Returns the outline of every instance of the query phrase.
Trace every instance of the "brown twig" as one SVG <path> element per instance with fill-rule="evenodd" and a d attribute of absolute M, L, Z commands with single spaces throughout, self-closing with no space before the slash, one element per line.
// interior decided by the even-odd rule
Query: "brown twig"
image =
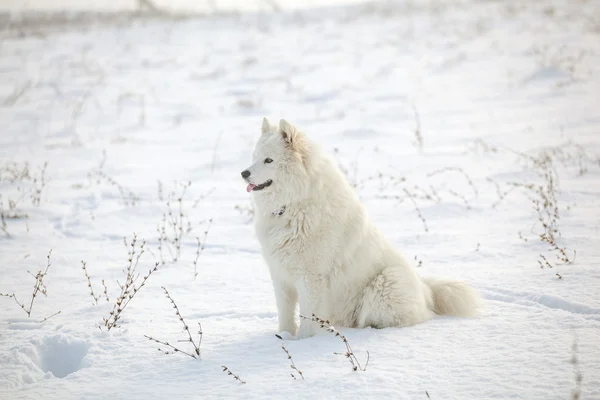
<path fill-rule="evenodd" d="M 403 190 L 404 192 L 411 201 L 419 218 L 422 222 L 425 232 L 428 232 L 428 227 L 425 218 L 424 218 L 420 209 L 418 206 L 414 197 L 405 187 Z"/>
<path fill-rule="evenodd" d="M 246 384 L 246 382 L 240 379 L 240 377 L 232 372 L 227 366 L 223 365 L 222 366 L 224 372 L 227 372 L 228 375 L 233 377 L 236 380 L 240 382 L 240 384 Z"/>
<path fill-rule="evenodd" d="M 181 243 L 184 236 L 192 230 L 190 220 L 184 212 L 183 201 L 185 194 L 192 182 L 181 183 L 181 192 L 178 194 L 175 189 L 171 191 L 166 203 L 167 210 L 163 215 L 161 222 L 157 227 L 157 231 L 159 235 L 159 249 L 162 263 L 164 264 L 163 249 L 165 245 L 174 263 L 179 259 L 181 251 Z M 173 201 L 177 202 L 177 208 L 173 209 Z"/>
<path fill-rule="evenodd" d="M 200 323 L 198 323 L 199 327 L 199 332 L 198 330 L 199 337 L 197 345 L 192 336 L 188 326 L 180 312 L 178 307 L 173 299 L 165 287 L 161 285 L 161 287 L 165 293 L 165 295 L 169 300 L 173 306 L 176 315 L 179 319 L 183 326 L 183 330 L 188 334 L 189 342 L 193 345 L 195 354 L 199 357 L 200 355 L 200 347 L 202 339 L 202 328 Z"/>
<path fill-rule="evenodd" d="M 51 315 L 46 317 L 40 321 L 42 323 L 57 315 L 61 313 L 61 311 L 57 311 L 57 312 Z"/>
<path fill-rule="evenodd" d="M 302 371 L 297 368 L 290 353 L 283 343 L 283 339 L 280 335 L 276 334 L 275 336 L 282 341 L 281 347 L 284 352 L 286 353 L 287 357 L 291 364 L 290 365 L 291 369 L 292 369 L 298 372 L 298 374 L 303 378 L 301 379 L 305 379 Z M 291 377 L 295 379 L 297 379 L 293 373 L 290 373 Z"/>
<path fill-rule="evenodd" d="M 314 314 L 312 314 L 312 317 L 307 317 L 300 314 L 300 318 L 306 319 L 318 323 L 320 327 L 335 335 L 336 337 L 340 337 L 346 348 L 346 352 L 342 353 L 333 353 L 339 355 L 343 355 L 348 359 L 351 364 L 354 371 L 361 370 L 366 371 L 370 357 L 368 350 L 367 353 L 367 359 L 364 368 L 361 367 L 360 363 L 354 353 L 347 338 L 326 320 L 320 318 Z"/>
<path fill-rule="evenodd" d="M 101 282 L 103 286 L 103 289 L 104 287 L 103 293 L 107 302 L 110 302 L 110 299 L 107 291 L 107 287 L 103 278 Z"/>
<path fill-rule="evenodd" d="M 96 296 L 94 292 L 91 280 L 91 278 L 87 270 L 86 266 L 86 262 L 82 260 L 81 262 L 82 264 L 82 270 L 83 270 L 88 283 L 88 287 L 90 291 L 90 295 L 91 295 L 94 301 L 95 306 L 96 305 L 98 304 L 99 296 Z"/>
<path fill-rule="evenodd" d="M 189 353 L 174 346 L 167 342 L 164 342 L 156 339 L 147 335 L 144 335 L 147 339 L 163 345 L 169 347 L 174 350 L 172 352 L 158 348 L 158 351 L 160 351 L 165 354 L 170 354 L 181 353 L 186 355 L 192 358 L 196 359 L 197 357 L 196 355 Z"/>
<path fill-rule="evenodd" d="M 457 172 L 461 174 L 465 179 L 471 188 L 476 198 L 479 194 L 477 187 L 474 184 L 469 174 L 467 174 L 464 170 L 464 169 L 457 167 L 446 167 L 444 168 L 438 169 L 427 174 L 427 177 L 431 177 L 440 174 L 448 172 Z"/>
<path fill-rule="evenodd" d="M 44 278 L 47 274 L 48 270 L 51 265 L 50 259 L 52 251 L 51 249 L 47 256 L 47 264 L 46 268 L 42 273 L 42 270 L 38 271 L 34 276 L 30 271 L 26 271 L 37 280 L 36 281 L 29 306 L 30 307 L 26 308 L 25 304 L 19 302 L 15 294 L 0 294 L 1 295 L 7 297 L 12 297 L 15 301 L 26 313 L 28 317 L 31 317 L 32 310 L 34 302 L 38 294 L 41 293 L 45 296 L 47 296 L 47 289 L 43 281 Z"/>
<path fill-rule="evenodd" d="M 149 270 L 147 275 L 143 276 L 142 281 L 136 287 L 136 281 L 140 274 L 136 274 L 136 269 L 140 258 L 144 251 L 145 241 L 143 241 L 138 251 L 136 251 L 137 236 L 134 234 L 130 245 L 127 244 L 126 238 L 124 238 L 125 245 L 128 247 L 128 266 L 124 271 L 126 280 L 123 285 L 119 285 L 121 289 L 121 293 L 117 298 L 112 310 L 107 318 L 103 318 L 104 326 L 109 330 L 116 326 L 121 317 L 121 314 L 140 289 L 145 286 L 146 282 L 153 272 L 157 271 L 159 263 L 155 263 L 154 268 Z"/>
<path fill-rule="evenodd" d="M 424 146 L 423 139 L 421 129 L 421 124 L 420 115 L 415 104 L 412 105 L 415 121 L 415 128 L 414 132 L 415 138 L 415 143 L 420 152 L 423 152 L 423 148 Z"/>
<path fill-rule="evenodd" d="M 575 386 L 572 391 L 571 398 L 573 400 L 579 400 L 581 397 L 581 387 L 583 376 L 579 363 L 578 354 L 578 340 L 576 335 L 574 331 L 574 338 L 572 348 L 572 354 L 571 363 L 573 366 L 573 370 L 575 378 Z"/>
<path fill-rule="evenodd" d="M 204 232 L 204 236 L 202 241 L 197 237 L 196 236 L 197 242 L 197 247 L 196 256 L 194 262 L 194 279 L 196 278 L 198 274 L 197 269 L 198 260 L 200 256 L 203 252 L 205 247 L 206 242 L 209 231 L 212 224 L 212 217 L 209 221 L 207 228 Z"/>

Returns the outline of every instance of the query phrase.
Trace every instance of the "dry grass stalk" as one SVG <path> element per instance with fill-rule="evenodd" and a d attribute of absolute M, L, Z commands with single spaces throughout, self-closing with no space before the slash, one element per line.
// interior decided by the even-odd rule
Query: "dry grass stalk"
<path fill-rule="evenodd" d="M 413 197 L 418 198 L 422 200 L 432 201 L 438 203 L 440 203 L 442 200 L 438 193 L 437 189 L 434 186 L 430 185 L 429 188 L 424 188 L 415 184 L 412 189 L 416 192 L 413 192 Z"/>
<path fill-rule="evenodd" d="M 170 255 L 173 262 L 175 262 L 179 259 L 181 251 L 181 245 L 184 235 L 188 234 L 192 230 L 190 220 L 184 212 L 183 201 L 185 194 L 192 182 L 188 182 L 180 184 L 181 190 L 178 194 L 176 189 L 170 192 L 169 196 L 166 203 L 167 212 L 163 214 L 161 222 L 157 227 L 157 231 L 159 235 L 159 250 L 162 264 L 164 264 L 163 248 L 166 247 Z M 173 201 L 177 204 L 175 210 L 173 207 Z"/>
<path fill-rule="evenodd" d="M 477 188 L 474 184 L 469 174 L 466 173 L 463 168 L 455 167 L 446 167 L 439 169 L 435 170 L 427 174 L 428 178 L 436 175 L 441 174 L 448 172 L 456 172 L 462 175 L 465 179 L 471 188 L 473 192 L 475 197 L 478 197 L 479 193 Z"/>
<path fill-rule="evenodd" d="M 201 325 L 202 324 L 198 323 L 199 328 L 198 335 L 199 335 L 197 344 L 194 340 L 189 329 L 188 325 L 185 321 L 179 309 L 174 300 L 170 295 L 166 288 L 163 286 L 162 288 L 165 293 L 165 295 L 169 300 L 173 306 L 175 310 L 175 314 L 183 325 L 183 329 L 187 334 L 189 339 L 183 340 L 190 343 L 193 347 L 193 351 L 189 352 L 182 350 L 167 342 L 158 340 L 152 337 L 145 335 L 144 336 L 150 340 L 168 347 L 172 349 L 172 351 L 160 349 L 162 348 L 157 349 L 165 354 L 181 353 L 195 359 L 200 359 L 200 347 L 202 339 L 203 334 Z"/>
<path fill-rule="evenodd" d="M 140 275 L 135 273 L 140 258 L 144 251 L 145 241 L 143 241 L 138 250 L 136 250 L 137 236 L 134 234 L 130 244 L 129 245 L 124 237 L 124 242 L 128 250 L 128 263 L 127 268 L 123 271 L 125 274 L 125 281 L 123 285 L 117 282 L 122 290 L 117 298 L 112 310 L 107 318 L 103 318 L 104 326 L 109 330 L 117 326 L 117 322 L 121 319 L 121 314 L 133 298 L 144 285 L 153 272 L 157 271 L 159 263 L 155 263 L 154 268 L 150 269 L 146 275 L 144 275 L 139 285 L 135 284 Z"/>
<path fill-rule="evenodd" d="M 560 218 L 558 196 L 559 190 L 557 166 L 570 167 L 575 167 L 579 176 L 586 174 L 588 170 L 588 166 L 592 164 L 600 166 L 600 158 L 590 156 L 583 147 L 572 142 L 568 142 L 560 145 L 543 149 L 535 155 L 530 155 L 506 148 L 499 148 L 487 145 L 484 141 L 478 140 L 475 147 L 484 151 L 496 153 L 502 151 L 516 155 L 525 165 L 527 169 L 538 175 L 538 182 L 507 182 L 507 186 L 511 189 L 503 191 L 498 183 L 488 177 L 488 181 L 494 183 L 499 199 L 492 207 L 496 206 L 511 192 L 516 189 L 520 189 L 527 193 L 537 217 L 537 222 L 542 231 L 537 233 L 537 237 L 543 242 L 547 243 L 555 254 L 557 261 L 568 264 L 573 263 L 576 257 L 576 251 L 571 255 L 564 246 L 557 244 L 561 234 L 559 227 Z M 542 267 L 552 267 L 552 263 L 543 256 L 537 263 Z M 527 241 L 520 232 L 519 236 L 522 240 Z"/>
<path fill-rule="evenodd" d="M 140 199 L 134 192 L 122 185 L 104 172 L 104 167 L 106 163 L 107 155 L 105 149 L 103 152 L 101 161 L 98 168 L 88 173 L 88 178 L 91 182 L 95 179 L 97 185 L 100 185 L 103 181 L 108 184 L 115 187 L 118 191 L 125 206 L 134 206 L 138 203 Z"/>
<path fill-rule="evenodd" d="M 135 206 L 140 200 L 138 196 L 133 192 L 129 189 L 122 185 L 111 177 L 102 171 L 98 171 L 97 174 L 99 184 L 101 179 L 110 185 L 116 187 L 118 191 L 125 206 Z"/>
<path fill-rule="evenodd" d="M 340 153 L 339 148 L 334 148 L 333 152 L 338 159 L 338 166 L 340 170 L 344 175 L 347 181 L 352 187 L 358 191 L 362 190 L 370 181 L 379 181 L 380 186 L 379 191 L 383 191 L 388 184 L 394 183 L 403 182 L 405 178 L 398 178 L 380 173 L 374 174 L 361 179 L 358 176 L 358 158 L 363 149 L 359 149 L 354 158 L 347 167 L 338 157 Z"/>
<path fill-rule="evenodd" d="M 82 270 L 83 270 L 88 283 L 88 287 L 90 291 L 90 294 L 94 301 L 94 304 L 97 305 L 99 300 L 100 296 L 95 295 L 92 284 L 90 275 L 89 274 L 86 267 L 86 262 L 82 260 L 81 262 L 82 264 Z"/>
<path fill-rule="evenodd" d="M 421 128 L 421 124 L 420 115 L 415 104 L 412 105 L 415 121 L 415 129 L 414 133 L 415 137 L 415 142 L 416 146 L 420 152 L 423 152 L 423 148 L 424 146 Z"/>
<path fill-rule="evenodd" d="M 107 291 L 107 287 L 103 278 L 101 282 L 102 284 L 104 289 L 103 292 L 105 298 L 107 302 L 110 302 L 110 299 Z"/>
<path fill-rule="evenodd" d="M 158 196 L 158 200 L 162 202 L 163 200 L 164 202 L 164 192 L 163 185 L 162 181 L 158 180 L 157 182 L 158 184 L 158 188 L 157 192 Z"/>
<path fill-rule="evenodd" d="M 46 161 L 39 169 L 39 175 L 34 175 L 32 178 L 32 187 L 33 185 L 32 191 L 30 195 L 31 201 L 33 205 L 38 207 L 40 206 L 42 193 L 45 187 L 46 183 L 45 179 L 45 175 L 48 163 Z"/>
<path fill-rule="evenodd" d="M 169 343 L 170 342 L 161 341 L 150 336 L 146 335 L 143 336 L 147 338 L 147 339 L 154 342 L 168 347 L 172 349 L 171 351 L 163 349 L 159 347 L 157 350 L 167 355 L 172 354 L 179 353 L 184 354 L 190 357 L 195 359 L 198 358 L 196 355 L 189 353 L 174 346 Z"/>
<path fill-rule="evenodd" d="M 406 195 L 411 201 L 419 218 L 422 222 L 425 232 L 428 232 L 428 227 L 425 219 L 420 209 L 417 204 L 415 199 L 411 192 L 410 193 L 407 189 L 403 189 L 403 191 Z"/>
<path fill-rule="evenodd" d="M 246 384 L 246 382 L 240 379 L 240 377 L 232 372 L 227 366 L 223 365 L 222 364 L 223 371 L 227 373 L 230 377 L 231 376 L 241 384 Z"/>
<path fill-rule="evenodd" d="M 286 353 L 287 357 L 291 364 L 290 365 L 291 369 L 295 370 L 302 378 L 303 379 L 305 379 L 302 371 L 297 368 L 290 353 L 283 343 L 283 339 L 280 335 L 276 334 L 275 336 L 282 341 L 281 347 L 284 352 Z M 296 376 L 292 373 L 290 373 L 291 377 L 295 379 L 296 381 Z"/>
<path fill-rule="evenodd" d="M 472 209 L 471 208 L 470 204 L 466 197 L 451 189 L 448 189 L 448 193 L 460 199 L 464 203 L 466 208 L 468 209 Z"/>
<path fill-rule="evenodd" d="M 497 153 L 499 152 L 499 148 L 489 144 L 483 140 L 479 138 L 476 138 L 472 143 L 471 147 L 468 148 L 465 152 L 465 154 L 471 152 L 478 154 L 483 153 Z"/>
<path fill-rule="evenodd" d="M 360 363 L 354 353 L 347 338 L 326 320 L 320 318 L 313 313 L 311 317 L 300 315 L 300 318 L 306 319 L 318 323 L 320 327 L 340 338 L 344 344 L 346 348 L 346 352 L 342 353 L 333 353 L 339 355 L 344 355 L 348 359 L 352 366 L 352 369 L 355 371 L 359 370 L 366 371 L 368 364 L 370 356 L 367 350 L 367 359 L 364 368 L 360 366 Z"/>
<path fill-rule="evenodd" d="M 19 301 L 14 293 L 10 294 L 0 293 L 0 296 L 8 297 L 13 298 L 18 305 L 24 310 L 28 317 L 31 317 L 32 310 L 35 300 L 39 293 L 44 294 L 42 295 L 47 296 L 47 288 L 43 281 L 44 278 L 47 274 L 48 270 L 51 265 L 50 257 L 51 257 L 52 250 L 50 250 L 47 256 L 47 263 L 46 267 L 44 271 L 40 270 L 34 275 L 29 271 L 27 271 L 36 281 L 29 306 L 27 306 Z"/>
<path fill-rule="evenodd" d="M 3 100 L 0 104 L 1 106 L 6 107 L 12 106 L 16 104 L 19 99 L 30 89 L 32 85 L 32 81 L 28 79 L 28 81 L 18 87 L 15 88 L 12 93 Z"/>
<path fill-rule="evenodd" d="M 36 207 L 40 206 L 42 198 L 42 194 L 46 185 L 46 180 L 45 176 L 48 163 L 44 162 L 41 166 L 38 166 L 38 172 L 33 172 L 32 168 L 28 162 L 20 163 L 10 162 L 0 166 L 0 184 L 5 183 L 9 185 L 9 192 L 14 188 L 15 195 L 5 195 L 7 203 L 5 208 L 4 198 L 0 194 L 0 230 L 5 236 L 10 237 L 8 229 L 8 222 L 11 220 L 25 220 L 27 229 L 28 230 L 27 220 L 29 215 L 19 210 L 19 205 L 25 197 L 29 197 L 32 205 Z"/>
<path fill-rule="evenodd" d="M 421 267 L 423 263 L 422 264 L 422 260 L 418 259 L 418 256 L 415 255 L 414 259 L 417 263 L 416 267 Z"/>
<path fill-rule="evenodd" d="M 234 209 L 244 216 L 249 217 L 248 222 L 250 222 L 253 220 L 255 213 L 253 202 L 248 205 L 235 205 Z"/>
<path fill-rule="evenodd" d="M 209 196 L 216 190 L 216 187 L 212 187 L 205 192 L 200 195 L 194 202 L 192 205 L 192 208 L 197 208 L 197 206 Z"/>
<path fill-rule="evenodd" d="M 507 183 L 511 186 L 522 189 L 529 193 L 529 198 L 537 215 L 537 220 L 543 231 L 537 235 L 541 241 L 547 243 L 556 254 L 557 259 L 564 263 L 572 263 L 577 253 L 573 252 L 573 260 L 568 256 L 565 248 L 558 245 L 556 241 L 560 233 L 558 225 L 560 217 L 557 196 L 558 189 L 557 180 L 557 173 L 554 167 L 554 161 L 549 153 L 544 152 L 536 158 L 530 159 L 536 172 L 542 177 L 542 183 L 538 184 L 531 183 L 511 182 Z M 551 263 L 543 256 L 540 255 L 542 259 L 543 263 L 538 260 L 538 264 L 542 267 L 552 267 Z"/>
<path fill-rule="evenodd" d="M 196 278 L 198 274 L 197 269 L 198 260 L 200 256 L 203 252 L 205 247 L 206 242 L 209 231 L 212 224 L 212 219 L 209 219 L 209 222 L 207 228 L 204 232 L 204 236 L 202 241 L 197 237 L 196 236 L 197 242 L 197 247 L 196 256 L 194 262 L 194 279 Z"/>
<path fill-rule="evenodd" d="M 542 269 L 546 267 L 551 268 L 553 268 L 553 264 L 552 266 L 547 259 L 543 254 L 539 254 L 540 259 L 537 260 L 538 263 Z M 540 260 L 541 258 L 541 262 Z"/>
<path fill-rule="evenodd" d="M 413 189 L 416 191 L 414 193 L 410 191 L 406 188 L 402 188 L 403 196 L 399 195 L 381 195 L 376 197 L 383 199 L 390 199 L 395 200 L 399 203 L 403 203 L 405 199 L 409 199 L 411 202 L 416 213 L 418 217 L 421 221 L 425 232 L 428 232 L 428 227 L 426 219 L 423 215 L 421 210 L 417 203 L 417 199 L 422 200 L 436 202 L 440 203 L 441 199 L 434 187 L 430 186 L 431 192 L 417 185 L 415 185 Z"/>
<path fill-rule="evenodd" d="M 571 393 L 571 400 L 579 400 L 581 397 L 581 388 L 583 377 L 579 363 L 578 354 L 578 342 L 577 337 L 574 332 L 574 338 L 572 348 L 572 352 L 571 363 L 573 366 L 574 375 L 575 379 L 575 386 Z"/>
<path fill-rule="evenodd" d="M 430 185 L 429 188 L 424 188 L 418 185 L 414 185 L 408 195 L 405 193 L 410 189 L 404 188 L 402 189 L 405 194 L 404 196 L 398 195 L 379 195 L 375 197 L 382 199 L 388 199 L 395 200 L 400 203 L 404 202 L 405 198 L 411 197 L 416 200 L 431 201 L 431 202 L 440 203 L 442 200 L 438 193 L 436 188 Z M 399 178 L 401 179 L 396 179 L 393 185 L 396 186 L 397 184 L 405 182 L 405 178 Z M 382 191 L 386 188 L 384 187 L 381 191 Z"/>
<path fill-rule="evenodd" d="M 42 323 L 55 316 L 61 313 L 61 311 L 58 311 L 53 314 L 51 314 L 51 315 L 44 318 L 39 322 Z"/>
<path fill-rule="evenodd" d="M 512 187 L 507 190 L 502 190 L 498 182 L 489 177 L 485 179 L 487 180 L 487 181 L 494 184 L 498 198 L 492 205 L 491 208 L 496 208 L 511 192 L 515 190 L 515 187 Z"/>

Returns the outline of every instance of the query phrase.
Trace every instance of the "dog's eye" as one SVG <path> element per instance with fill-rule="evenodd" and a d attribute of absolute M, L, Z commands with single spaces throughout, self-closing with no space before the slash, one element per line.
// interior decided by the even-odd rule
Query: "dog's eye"
<path fill-rule="evenodd" d="M 269 164 L 267 163 L 271 163 L 274 161 L 270 158 L 266 158 L 264 161 L 264 163 Z"/>

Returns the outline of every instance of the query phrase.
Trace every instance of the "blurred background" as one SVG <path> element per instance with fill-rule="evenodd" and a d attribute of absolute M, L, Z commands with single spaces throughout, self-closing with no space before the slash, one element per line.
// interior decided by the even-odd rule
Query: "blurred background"
<path fill-rule="evenodd" d="M 363 2 L 367 0 L 198 0 L 98 0 L 94 1 L 90 0 L 3 0 L 0 4 L 0 10 L 5 11 L 17 12 L 37 10 L 52 11 L 133 11 L 143 9 L 152 9 L 160 8 L 164 10 L 182 12 L 201 12 L 253 10 L 294 9 L 323 5 L 346 4 Z"/>

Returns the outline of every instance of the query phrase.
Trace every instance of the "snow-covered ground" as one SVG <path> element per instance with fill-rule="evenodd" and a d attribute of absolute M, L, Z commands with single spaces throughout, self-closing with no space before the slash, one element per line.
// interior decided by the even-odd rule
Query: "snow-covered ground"
<path fill-rule="evenodd" d="M 5 35 L 0 45 L 0 208 L 5 219 L 0 232 L 0 292 L 15 297 L 29 311 L 37 270 L 45 271 L 50 250 L 50 264 L 29 316 L 12 297 L 0 297 L 0 399 L 329 398 L 473 399 L 567 399 L 579 385 L 582 399 L 600 399 L 600 3 L 571 0 L 512 2 L 446 0 L 334 5 L 297 11 L 246 13 L 189 19 L 138 19 L 125 26 L 64 27 L 60 32 L 39 36 Z M 304 379 L 292 370 L 276 334 L 277 318 L 271 285 L 250 220 L 251 203 L 239 173 L 247 165 L 264 116 L 289 119 L 336 155 L 378 225 L 422 274 L 465 279 L 478 288 L 487 300 L 486 313 L 475 319 L 438 318 L 408 329 L 342 329 L 361 363 L 371 354 L 367 370 L 354 372 L 343 354 L 343 342 L 327 332 L 302 341 L 284 341 Z M 146 246 L 133 275 L 139 287 L 148 270 L 160 264 L 127 305 L 114 329 L 104 325 L 126 280 L 125 273 L 134 232 L 137 236 L 135 263 L 143 238 Z M 202 323 L 201 359 L 161 353 L 147 335 L 194 352 L 162 285 L 170 292 L 196 341 L 197 323 Z M 173 263 L 176 251 L 163 241 L 162 264 L 157 229 L 165 224 L 167 241 L 181 235 L 180 257 Z M 538 236 L 547 230 L 572 263 L 560 262 L 561 253 Z M 91 297 L 82 263 L 84 259 L 97 302 Z M 223 364 L 247 383 L 242 385 L 222 371 Z M 111 302 L 105 300 L 103 279 Z"/>
<path fill-rule="evenodd" d="M 235 11 L 282 10 L 302 9 L 326 5 L 364 3 L 369 0 L 153 0 L 149 1 L 143 0 L 96 0 L 92 1 L 86 0 L 1 0 L 0 5 L 0 10 L 13 12 L 34 11 L 49 11 L 53 12 L 68 11 L 131 11 L 150 6 L 173 11 L 184 11 L 205 13 Z"/>

